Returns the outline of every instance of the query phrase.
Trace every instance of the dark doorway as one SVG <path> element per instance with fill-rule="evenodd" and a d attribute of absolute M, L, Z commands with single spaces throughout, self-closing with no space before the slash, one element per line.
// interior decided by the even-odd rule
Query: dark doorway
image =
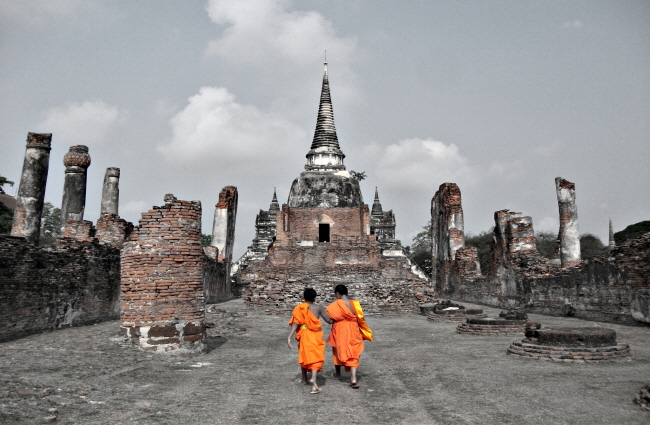
<path fill-rule="evenodd" d="M 319 242 L 330 242 L 330 227 L 329 223 L 319 223 Z"/>

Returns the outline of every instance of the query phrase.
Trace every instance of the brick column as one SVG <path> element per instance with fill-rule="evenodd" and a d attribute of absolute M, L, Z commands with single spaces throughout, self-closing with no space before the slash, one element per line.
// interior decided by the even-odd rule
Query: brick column
<path fill-rule="evenodd" d="M 555 180 L 559 211 L 559 215 L 560 227 L 559 231 L 560 247 L 560 259 L 563 267 L 573 266 L 581 263 L 580 240 L 580 236 L 579 232 L 575 190 L 575 184 L 559 177 L 558 176 Z"/>
<path fill-rule="evenodd" d="M 121 259 L 121 325 L 127 336 L 143 348 L 161 352 L 179 353 L 204 351 L 207 347 L 204 322 L 203 263 L 203 253 L 200 241 L 201 233 L 201 204 L 197 201 L 179 201 L 172 195 L 165 195 L 165 206 L 156 207 L 143 214 L 138 226 L 133 229 L 130 240 L 123 245 Z"/>
<path fill-rule="evenodd" d="M 432 257 L 432 278 L 436 284 L 436 288 L 441 294 L 452 289 L 448 287 L 451 263 L 455 258 L 456 251 L 464 246 L 464 221 L 460 188 L 454 183 L 443 183 L 432 199 L 431 206 Z"/>
<path fill-rule="evenodd" d="M 16 198 L 16 207 L 13 220 L 11 235 L 23 237 L 32 243 L 38 244 L 40 235 L 41 219 L 44 201 L 51 146 L 52 133 L 33 133 L 29 132 L 27 136 L 27 143 L 19 188 Z"/>
<path fill-rule="evenodd" d="M 82 221 L 84 214 L 86 195 L 87 169 L 91 163 L 91 159 L 88 153 L 88 147 L 83 145 L 76 146 L 71 146 L 69 151 L 64 156 L 63 162 L 65 166 L 65 177 L 62 204 L 61 209 L 62 233 L 64 232 L 66 223 L 68 219 Z"/>

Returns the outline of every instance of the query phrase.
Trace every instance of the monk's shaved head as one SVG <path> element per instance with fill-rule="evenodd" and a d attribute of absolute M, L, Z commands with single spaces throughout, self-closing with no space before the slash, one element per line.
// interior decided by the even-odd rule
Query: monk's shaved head
<path fill-rule="evenodd" d="M 317 292 L 312 288 L 306 288 L 303 295 L 305 300 L 313 302 L 317 296 Z"/>
<path fill-rule="evenodd" d="M 341 295 L 348 295 L 348 290 L 346 286 L 341 284 L 335 287 L 335 293 L 337 293 Z"/>

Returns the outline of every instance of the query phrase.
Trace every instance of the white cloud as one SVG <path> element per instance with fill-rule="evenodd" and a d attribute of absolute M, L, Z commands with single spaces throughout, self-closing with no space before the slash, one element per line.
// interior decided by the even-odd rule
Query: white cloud
<path fill-rule="evenodd" d="M 435 187 L 445 182 L 452 182 L 460 184 L 471 184 L 474 180 L 474 171 L 467 163 L 466 159 L 460 154 L 457 146 L 453 144 L 447 145 L 442 142 L 429 139 L 414 138 L 403 140 L 385 147 L 377 162 L 377 169 L 382 185 L 389 188 L 417 190 Z"/>
<path fill-rule="evenodd" d="M 68 103 L 62 106 L 49 109 L 44 113 L 44 117 L 37 127 L 38 131 L 52 133 L 55 139 L 69 145 L 81 144 L 89 146 L 98 146 L 107 141 L 111 131 L 128 120 L 129 115 L 128 111 L 119 109 L 100 100 L 95 101 L 87 101 L 80 103 Z"/>
<path fill-rule="evenodd" d="M 211 0 L 207 7 L 208 13 L 213 22 L 219 25 L 227 26 L 221 38 L 210 42 L 207 51 L 208 55 L 216 55 L 234 63 L 254 65 L 264 68 L 270 63 L 282 64 L 286 67 L 311 64 L 314 55 L 321 56 L 326 49 L 332 51 L 341 63 L 350 62 L 356 49 L 356 41 L 351 38 L 342 38 L 337 36 L 332 24 L 316 11 L 302 12 L 298 11 L 286 12 L 289 2 L 282 0 L 263 1 L 255 0 Z"/>
<path fill-rule="evenodd" d="M 562 27 L 565 28 L 571 28 L 578 29 L 583 27 L 584 25 L 581 21 L 577 20 L 573 21 L 567 21 L 562 24 Z"/>
<path fill-rule="evenodd" d="M 224 88 L 202 87 L 199 93 L 189 98 L 189 104 L 171 119 L 172 137 L 169 143 L 157 148 L 170 160 L 178 161 L 217 160 L 222 164 L 230 161 L 251 163 L 257 161 L 282 160 L 296 148 L 303 145 L 307 135 L 305 131 L 279 116 L 264 112 L 252 105 L 243 105 L 236 102 L 235 97 Z"/>

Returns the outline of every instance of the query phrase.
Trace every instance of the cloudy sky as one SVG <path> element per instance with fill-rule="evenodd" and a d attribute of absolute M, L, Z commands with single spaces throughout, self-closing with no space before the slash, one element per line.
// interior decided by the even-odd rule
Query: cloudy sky
<path fill-rule="evenodd" d="M 410 1 L 352 0 L 343 2 L 271 0 L 154 1 L 46 0 L 0 0 L 0 175 L 19 183 L 27 132 L 52 132 L 53 142 L 46 200 L 60 207 L 64 173 L 62 157 L 71 145 L 86 144 L 92 157 L 85 219 L 96 221 L 99 214 L 102 181 L 106 167 L 121 167 L 120 216 L 135 223 L 152 205 L 162 205 L 165 193 L 203 202 L 203 232 L 209 234 L 219 191 L 226 185 L 237 185 L 239 194 L 235 256 L 241 255 L 254 237 L 255 214 L 270 203 L 275 186 L 281 203 L 286 201 L 291 183 L 302 171 L 315 126 L 326 49 L 336 126 L 348 170 L 365 171 L 368 178 L 361 183 L 365 202 L 371 204 L 377 186 L 384 209 L 396 212 L 398 237 L 407 246 L 428 219 L 431 199 L 442 182 L 456 182 L 462 191 L 466 231 L 476 234 L 493 226 L 493 211 L 508 209 L 532 216 L 536 230 L 557 232 L 558 224 L 554 178 L 560 176 L 575 183 L 581 233 L 594 233 L 606 242 L 610 217 L 616 231 L 650 217 L 650 1 Z"/>

